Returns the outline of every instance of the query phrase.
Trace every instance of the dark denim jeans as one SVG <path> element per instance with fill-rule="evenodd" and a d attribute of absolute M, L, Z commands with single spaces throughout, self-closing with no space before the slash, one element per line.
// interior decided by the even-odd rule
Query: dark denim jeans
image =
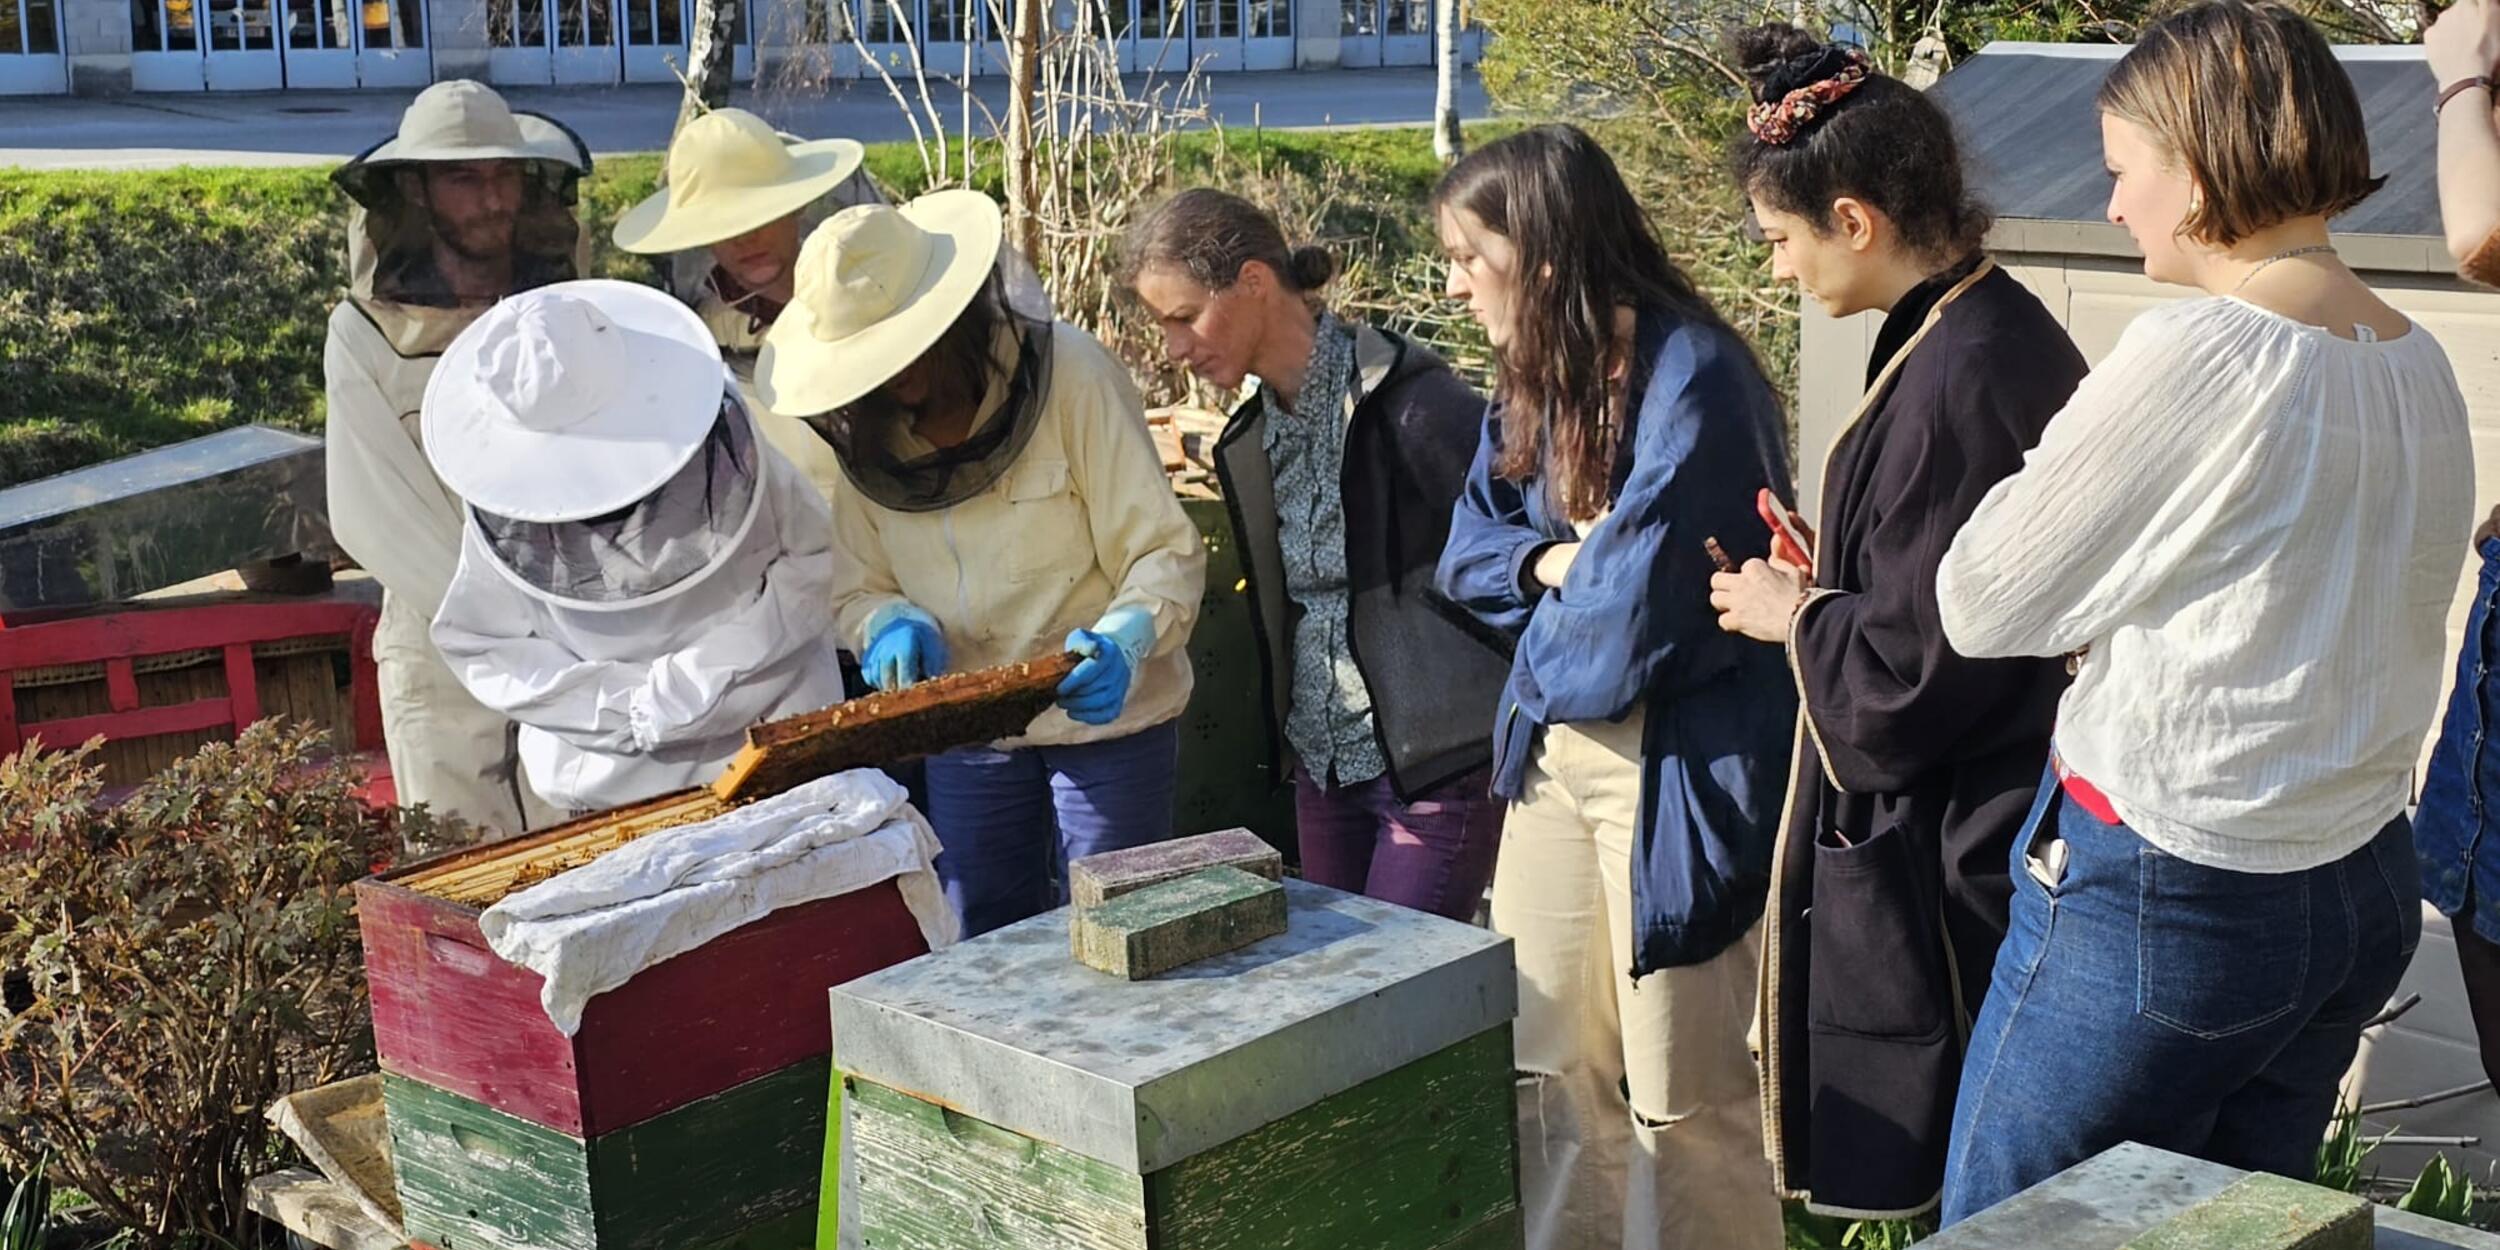
<path fill-rule="evenodd" d="M 2500 659 L 2500 557 L 2500 539 L 2487 539 L 2480 545 L 2482 563 L 2445 716 L 2424 780 L 2414 831 L 2425 899 L 2445 915 L 2467 921 L 2476 937 L 2500 944 L 2500 841 L 2489 856 L 2480 854 L 2481 842 L 2500 822 L 2500 706 L 2500 676 L 2491 670 Z"/>
<path fill-rule="evenodd" d="M 2399 814 L 2368 845 L 2337 862 L 2302 872 L 2261 875 L 2199 866 L 2156 849 L 2124 825 L 2104 824 L 2063 798 L 2050 777 L 2014 850 L 2012 916 L 1963 1070 L 1947 1164 L 1942 1218 L 1957 1222 L 2117 1143 L 2135 1141 L 2237 1167 L 2307 1179 L 2363 1025 L 2393 994 L 2421 933 L 2420 895 L 2408 821 Z"/>
<path fill-rule="evenodd" d="M 1403 804 L 1386 777 L 1350 786 L 1325 788 L 1298 772 L 1295 791 L 1299 853 L 1304 878 L 1312 882 L 1464 921 L 1475 918 L 1494 868 L 1506 804 L 1489 793 L 1489 772 L 1480 769 Z"/>
<path fill-rule="evenodd" d="M 1173 837 L 1179 737 L 1177 719 L 1118 738 L 1085 744 L 1029 747 L 1006 752 L 985 746 L 953 750 L 927 760 L 928 815 L 943 848 L 934 865 L 949 900 L 960 912 L 966 939 L 1039 914 L 1065 902 L 1065 863 L 1070 859 L 1162 841 Z"/>

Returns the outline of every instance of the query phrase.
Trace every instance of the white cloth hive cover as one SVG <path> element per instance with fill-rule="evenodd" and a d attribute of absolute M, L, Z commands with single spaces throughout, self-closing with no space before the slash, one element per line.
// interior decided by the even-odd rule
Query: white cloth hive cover
<path fill-rule="evenodd" d="M 479 924 L 496 954 L 543 976 L 542 1005 L 561 1033 L 575 1035 L 588 1000 L 673 956 L 698 948 L 775 911 L 894 881 L 932 951 L 953 944 L 960 926 L 930 866 L 940 847 L 926 819 L 909 805 L 904 789 L 880 771 L 861 769 L 823 778 L 706 822 L 651 834 L 503 900 L 483 913 Z"/>

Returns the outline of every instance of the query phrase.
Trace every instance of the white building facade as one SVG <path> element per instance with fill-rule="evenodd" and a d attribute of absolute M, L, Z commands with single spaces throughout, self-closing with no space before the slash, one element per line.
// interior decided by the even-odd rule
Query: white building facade
<path fill-rule="evenodd" d="M 472 78 L 509 86 L 675 81 L 671 64 L 684 65 L 695 0 L 0 0 L 0 95 L 308 89 L 410 89 L 441 79 Z M 1433 64 L 1431 0 L 1053 0 L 1063 29 L 1083 20 L 1114 38 L 1123 70 L 1276 70 Z M 1012 0 L 742 0 L 738 70 L 741 81 L 795 67 L 809 77 L 873 77 L 872 58 L 903 75 L 916 48 L 933 78 L 1006 73 L 991 8 Z M 1473 61 L 1481 36 L 1462 40 L 1462 56 Z"/>

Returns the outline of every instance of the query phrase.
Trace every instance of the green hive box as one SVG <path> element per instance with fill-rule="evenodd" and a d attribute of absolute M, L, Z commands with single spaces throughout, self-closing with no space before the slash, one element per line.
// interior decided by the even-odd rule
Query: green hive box
<path fill-rule="evenodd" d="M 823 1058 L 806 1061 L 670 1112 L 587 1140 L 525 1121 L 421 1082 L 386 1073 L 385 1100 L 408 1237 L 419 1250 L 805 1250 L 814 1240 L 829 1067 Z"/>
<path fill-rule="evenodd" d="M 1511 1250 L 1522 1243 L 1510 1022 L 1517 1005 L 1510 941 L 1472 926 L 1290 880 L 1287 932 L 1145 981 L 1123 981 L 1071 960 L 1065 909 L 834 988 L 832 1002 L 840 1123 L 839 1246 L 861 1250 L 1272 1250 L 1283 1246 L 1380 1250 Z"/>

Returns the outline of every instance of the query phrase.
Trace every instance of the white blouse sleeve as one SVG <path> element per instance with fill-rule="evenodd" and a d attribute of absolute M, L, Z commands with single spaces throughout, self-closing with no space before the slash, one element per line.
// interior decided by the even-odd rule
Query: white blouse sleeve
<path fill-rule="evenodd" d="M 2294 328 L 2227 300 L 2197 300 L 2140 315 L 2052 421 L 2020 471 L 1995 486 L 1956 537 L 1939 570 L 1937 588 L 1942 625 L 1955 649 L 1972 658 L 2063 655 L 2104 636 L 2195 553 L 2220 520 L 2255 502 L 2245 487 L 2284 397 L 2305 364 L 2305 349 Z"/>

